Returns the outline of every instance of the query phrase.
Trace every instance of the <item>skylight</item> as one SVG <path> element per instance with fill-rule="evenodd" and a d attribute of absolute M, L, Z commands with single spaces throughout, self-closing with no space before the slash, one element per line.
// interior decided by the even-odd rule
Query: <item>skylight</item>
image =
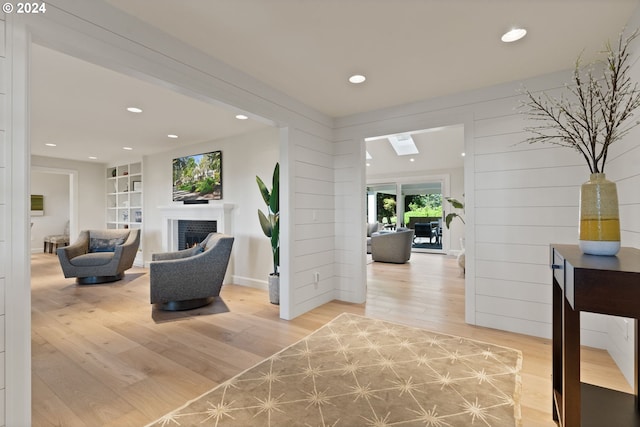
<path fill-rule="evenodd" d="M 392 135 L 388 137 L 390 143 L 396 152 L 398 156 L 418 154 L 419 152 L 410 134 L 399 134 L 397 135 Z"/>

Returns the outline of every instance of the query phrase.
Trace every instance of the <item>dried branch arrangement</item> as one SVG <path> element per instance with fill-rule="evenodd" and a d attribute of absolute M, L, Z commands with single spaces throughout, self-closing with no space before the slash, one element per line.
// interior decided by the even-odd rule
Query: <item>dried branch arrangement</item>
<path fill-rule="evenodd" d="M 573 74 L 573 85 L 564 85 L 570 96 L 551 97 L 544 92 L 540 95 L 535 95 L 526 89 L 527 100 L 523 102 L 522 110 L 530 119 L 543 122 L 539 125 L 524 128 L 534 135 L 523 141 L 530 143 L 550 143 L 575 149 L 583 155 L 592 173 L 604 172 L 609 146 L 622 138 L 634 127 L 638 125 L 640 121 L 627 122 L 634 110 L 640 106 L 640 90 L 629 76 L 630 43 L 640 34 L 638 29 L 625 39 L 621 33 L 615 50 L 608 42 L 605 49 L 604 75 L 598 78 L 593 75 L 593 67 L 583 70 L 578 56 Z"/>

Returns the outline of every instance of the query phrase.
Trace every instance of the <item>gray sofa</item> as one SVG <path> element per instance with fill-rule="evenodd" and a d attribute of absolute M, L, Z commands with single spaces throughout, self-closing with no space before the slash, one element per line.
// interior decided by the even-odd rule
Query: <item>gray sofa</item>
<path fill-rule="evenodd" d="M 211 303 L 214 297 L 219 295 L 227 268 L 234 240 L 232 236 L 219 233 L 210 233 L 203 242 L 189 249 L 173 252 L 153 254 L 150 266 L 150 302 L 160 309 L 165 310 L 187 310 L 203 306 Z"/>
<path fill-rule="evenodd" d="M 410 260 L 412 244 L 414 235 L 414 230 L 402 228 L 395 232 L 381 233 L 374 233 L 371 238 L 371 253 L 373 261 L 392 263 L 405 263 Z"/>
<path fill-rule="evenodd" d="M 132 267 L 140 242 L 140 229 L 108 229 L 106 230 L 82 230 L 77 239 L 72 245 L 56 249 L 57 253 L 65 278 L 75 277 L 78 284 L 92 284 L 112 282 L 122 279 L 126 270 Z"/>

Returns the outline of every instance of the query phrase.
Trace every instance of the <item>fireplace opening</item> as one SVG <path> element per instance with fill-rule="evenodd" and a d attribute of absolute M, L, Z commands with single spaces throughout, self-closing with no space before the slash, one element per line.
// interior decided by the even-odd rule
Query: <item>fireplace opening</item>
<path fill-rule="evenodd" d="M 217 221 L 199 220 L 178 220 L 178 243 L 179 249 L 188 249 L 202 242 L 206 238 L 209 233 L 217 232 Z"/>

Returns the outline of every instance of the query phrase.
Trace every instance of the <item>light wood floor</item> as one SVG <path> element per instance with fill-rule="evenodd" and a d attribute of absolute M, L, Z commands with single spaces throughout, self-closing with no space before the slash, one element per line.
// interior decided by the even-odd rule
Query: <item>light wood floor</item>
<path fill-rule="evenodd" d="M 279 320 L 277 306 L 270 305 L 265 291 L 231 285 L 223 287 L 220 299 L 207 308 L 174 314 L 154 311 L 148 302 L 149 278 L 147 270 L 139 268 L 130 269 L 123 281 L 107 285 L 77 286 L 73 279 L 64 279 L 55 255 L 37 254 L 32 256 L 32 344 L 33 426 L 143 426 L 310 333 L 342 312 L 350 312 L 503 345 L 522 350 L 524 358 L 522 376 L 523 389 L 522 410 L 524 426 L 555 426 L 551 419 L 551 348 L 548 340 L 467 325 L 464 321 L 464 282 L 453 258 L 440 255 L 414 254 L 409 264 L 401 265 L 374 263 L 368 265 L 368 296 L 366 305 L 331 302 L 291 321 Z M 584 380 L 623 391 L 632 392 L 606 351 L 586 349 L 582 351 Z"/>

